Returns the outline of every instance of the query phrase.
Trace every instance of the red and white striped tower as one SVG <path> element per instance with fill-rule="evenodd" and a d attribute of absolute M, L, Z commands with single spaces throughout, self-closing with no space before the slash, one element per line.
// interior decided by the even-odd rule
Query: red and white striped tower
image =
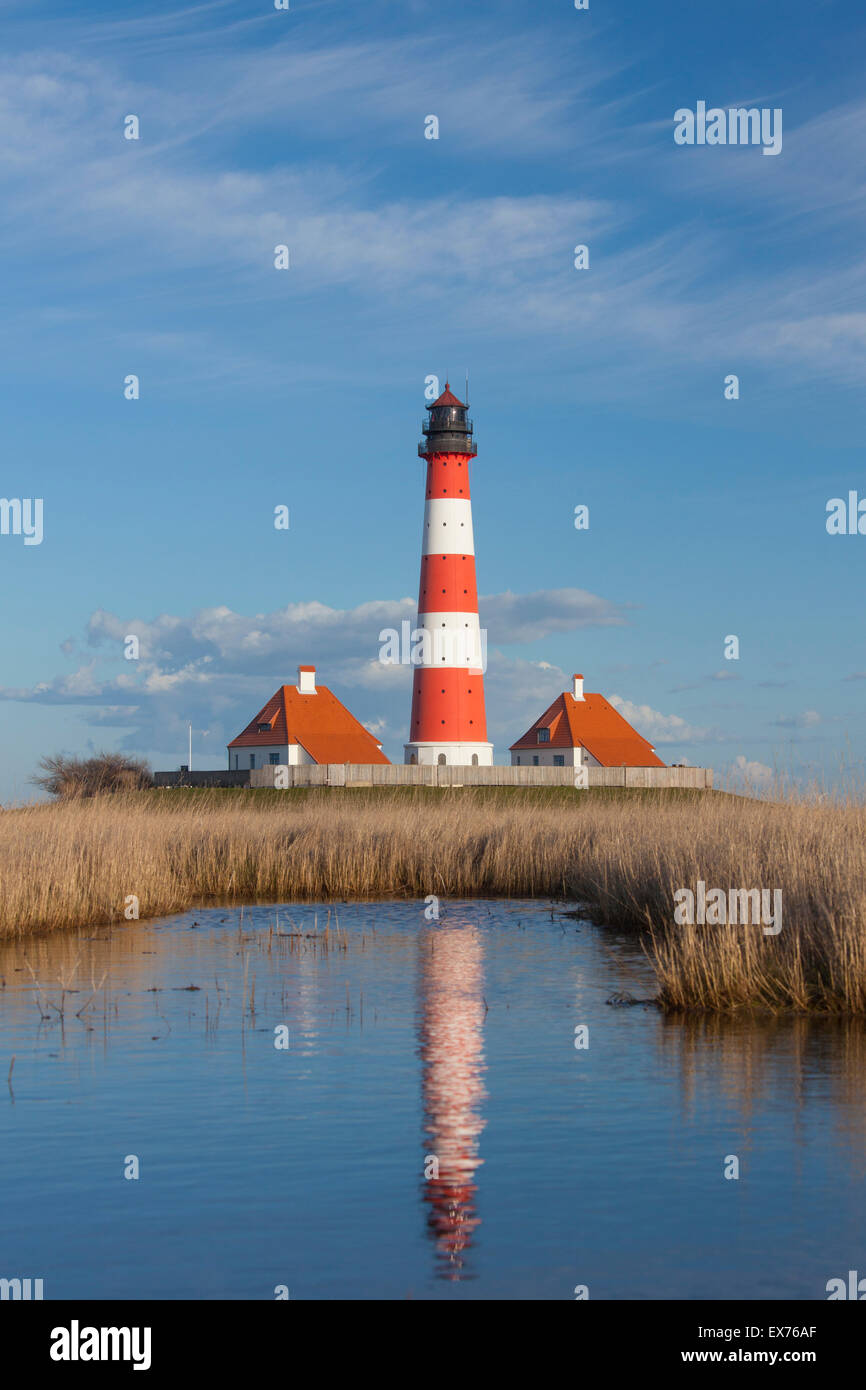
<path fill-rule="evenodd" d="M 478 453 L 472 438 L 472 423 L 467 417 L 468 405 L 459 401 L 446 382 L 445 391 L 428 408 L 431 417 L 423 426 L 425 438 L 418 447 L 419 456 L 428 460 L 417 628 L 413 643 L 414 680 L 409 742 L 405 746 L 405 762 L 465 765 L 492 765 L 493 745 L 487 741 L 482 665 L 483 655 L 478 610 L 468 462 Z"/>

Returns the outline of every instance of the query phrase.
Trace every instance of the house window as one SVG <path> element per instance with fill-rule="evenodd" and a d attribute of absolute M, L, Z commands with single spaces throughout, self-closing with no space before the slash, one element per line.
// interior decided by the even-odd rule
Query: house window
<path fill-rule="evenodd" d="M 538 767 L 539 763 L 539 759 L 538 755 L 533 755 L 533 765 Z"/>
<path fill-rule="evenodd" d="M 520 766 L 521 762 L 521 759 L 519 754 L 516 758 L 516 765 Z"/>
<path fill-rule="evenodd" d="M 475 766 L 479 766 L 479 760 L 477 754 L 472 754 L 471 765 Z"/>
<path fill-rule="evenodd" d="M 547 728 L 542 728 L 537 730 L 537 743 L 549 743 L 550 737 L 550 730 Z"/>
<path fill-rule="evenodd" d="M 555 767 L 556 766 L 560 767 L 564 766 L 564 755 L 554 755 L 553 763 Z"/>
<path fill-rule="evenodd" d="M 234 769 L 237 770 L 238 768 L 238 761 L 239 755 L 235 754 L 234 757 Z"/>
<path fill-rule="evenodd" d="M 253 752 L 250 756 L 250 769 L 255 769 L 256 763 L 255 759 L 255 755 Z"/>
<path fill-rule="evenodd" d="M 439 753 L 437 761 L 438 765 L 446 765 L 446 755 L 443 753 Z"/>
<path fill-rule="evenodd" d="M 271 725 L 267 722 L 257 724 L 258 732 L 263 733 L 269 732 Z"/>
<path fill-rule="evenodd" d="M 272 765 L 279 765 L 279 752 L 273 752 L 269 754 L 269 763 Z"/>

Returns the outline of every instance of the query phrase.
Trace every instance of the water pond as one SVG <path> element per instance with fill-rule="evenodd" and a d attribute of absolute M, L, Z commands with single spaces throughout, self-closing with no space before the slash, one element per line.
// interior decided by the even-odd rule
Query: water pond
<path fill-rule="evenodd" d="M 651 997 L 653 978 L 636 941 L 537 901 L 442 902 L 438 922 L 416 901 L 319 906 L 211 907 L 164 919 L 0 946 L 0 1276 L 42 1278 L 45 1298 L 323 1298 L 571 1298 L 584 1285 L 592 1299 L 825 1298 L 827 1280 L 866 1267 L 866 1034 L 859 1025 L 800 1019 L 770 1021 L 665 1019 L 652 1004 L 607 1001 Z"/>

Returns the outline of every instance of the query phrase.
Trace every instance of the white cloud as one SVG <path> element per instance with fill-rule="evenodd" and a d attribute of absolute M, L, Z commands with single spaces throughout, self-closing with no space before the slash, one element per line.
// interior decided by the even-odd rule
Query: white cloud
<path fill-rule="evenodd" d="M 777 775 L 771 767 L 759 761 L 749 760 L 743 755 L 738 755 L 733 762 L 731 769 L 731 780 L 734 786 L 739 786 L 749 791 L 766 791 L 773 787 L 778 780 Z"/>
<path fill-rule="evenodd" d="M 645 738 L 654 746 L 665 744 L 677 744 L 703 741 L 713 736 L 708 729 L 692 726 L 679 716 L 671 714 L 664 714 L 653 709 L 648 705 L 638 705 L 615 694 L 610 697 L 610 702 L 627 721 Z"/>
<path fill-rule="evenodd" d="M 520 737 L 568 684 L 565 674 L 560 668 L 548 662 L 509 658 L 499 651 L 490 652 L 485 684 L 485 690 L 488 718 L 488 738 L 496 744 L 499 753 Z"/>
<path fill-rule="evenodd" d="M 154 619 L 124 618 L 101 609 L 91 614 L 83 643 L 64 641 L 62 650 L 73 659 L 89 654 L 76 671 L 25 689 L 1 689 L 0 699 L 48 705 L 85 707 L 90 724 L 127 730 L 123 747 L 158 751 L 176 750 L 186 719 L 210 730 L 209 749 L 216 750 L 236 734 L 280 683 L 294 681 L 298 662 L 314 662 L 319 683 L 327 685 L 395 751 L 407 733 L 412 667 L 379 662 L 379 632 L 407 621 L 415 628 L 416 600 L 408 599 L 373 600 L 342 611 L 314 601 L 293 604 L 269 614 L 240 615 L 224 605 L 201 610 L 185 617 L 165 613 Z M 489 610 L 496 642 L 520 641 L 618 620 L 616 607 L 584 590 L 553 590 L 524 595 L 492 595 L 482 600 L 482 612 Z M 512 661 L 495 646 L 489 649 L 485 685 L 488 711 L 497 742 L 513 741 L 567 684 L 563 671 L 548 662 Z M 138 637 L 140 656 L 136 662 L 123 659 L 124 641 L 130 634 Z"/>

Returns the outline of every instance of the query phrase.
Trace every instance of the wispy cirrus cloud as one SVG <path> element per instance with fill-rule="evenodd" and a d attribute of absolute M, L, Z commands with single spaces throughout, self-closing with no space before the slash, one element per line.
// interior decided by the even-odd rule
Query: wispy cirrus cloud
<path fill-rule="evenodd" d="M 678 693 L 689 690 L 697 689 L 708 686 L 714 683 L 736 681 L 742 679 L 737 671 L 722 669 L 693 681 L 684 683 L 671 687 L 671 693 Z"/>
<path fill-rule="evenodd" d="M 569 632 L 583 627 L 620 625 L 627 621 L 623 609 L 611 602 L 582 589 L 564 588 L 520 595 L 509 592 L 479 598 L 479 606 L 483 622 L 488 630 L 490 641 L 504 644 L 529 642 L 559 633 Z"/>
<path fill-rule="evenodd" d="M 55 266 L 55 229 L 62 219 L 65 249 L 79 258 L 75 284 L 133 285 L 151 275 L 184 272 L 183 292 L 171 295 L 174 316 L 199 305 L 287 298 L 295 311 L 341 289 L 369 303 L 371 334 L 398 302 L 404 312 L 422 311 L 450 292 L 452 324 L 464 335 L 506 342 L 531 333 L 562 344 L 577 335 L 593 344 L 593 366 L 607 395 L 633 390 L 636 378 L 722 358 L 857 383 L 866 376 L 866 317 L 855 306 L 866 287 L 866 273 L 856 247 L 804 275 L 783 257 L 759 270 L 731 253 L 729 238 L 676 212 L 666 225 L 627 195 L 579 196 L 561 190 L 561 162 L 579 124 L 583 154 L 592 145 L 602 166 L 612 145 L 638 159 L 652 133 L 628 119 L 628 103 L 605 101 L 599 94 L 618 67 L 590 45 L 577 77 L 550 43 L 479 33 L 469 85 L 435 35 L 394 35 L 374 44 L 333 34 L 262 45 L 219 46 L 219 25 L 200 51 L 200 17 L 193 6 L 188 47 L 131 82 L 121 60 L 85 43 L 81 52 L 40 51 L 7 56 L 0 64 L 0 115 L 7 135 L 0 149 L 0 184 L 5 191 L 0 248 L 37 259 L 46 295 L 68 296 L 68 275 Z M 834 125 L 830 111 L 785 136 L 786 198 L 798 207 Z M 525 155 L 549 164 L 551 191 L 478 193 L 473 161 L 492 153 L 510 161 Z M 217 379 L 269 370 L 268 354 L 228 353 L 216 327 L 189 323 L 164 334 L 163 349 L 203 333 L 199 358 L 222 358 Z M 745 160 L 689 162 L 689 202 L 701 177 L 723 188 L 733 178 L 746 205 L 767 190 Z M 429 176 L 402 198 L 381 191 L 390 155 L 393 149 L 412 149 L 430 163 Z M 453 192 L 436 171 L 442 143 L 422 140 L 426 110 L 436 111 L 462 161 Z M 850 151 L 836 144 L 825 208 L 846 218 L 863 194 L 845 193 Z M 866 147 L 866 102 L 837 112 L 845 130 Z M 284 242 L 291 247 L 293 274 L 279 279 L 272 270 L 273 247 Z M 592 242 L 591 273 L 575 273 L 570 260 L 575 242 Z M 141 142 L 123 141 L 120 121 L 131 110 L 143 119 Z M 237 142 L 254 131 L 263 157 L 239 161 Z M 344 159 L 347 143 L 365 152 L 354 169 Z M 672 187 L 685 172 L 671 148 Z M 609 371 L 614 363 L 631 375 L 620 379 Z M 126 335 L 146 331 L 144 323 L 125 327 Z M 150 351 L 158 360 L 161 344 L 151 336 Z"/>
<path fill-rule="evenodd" d="M 813 709 L 809 709 L 798 713 L 790 715 L 780 715 L 773 721 L 779 728 L 806 729 L 814 728 L 824 722 L 821 713 Z"/>

